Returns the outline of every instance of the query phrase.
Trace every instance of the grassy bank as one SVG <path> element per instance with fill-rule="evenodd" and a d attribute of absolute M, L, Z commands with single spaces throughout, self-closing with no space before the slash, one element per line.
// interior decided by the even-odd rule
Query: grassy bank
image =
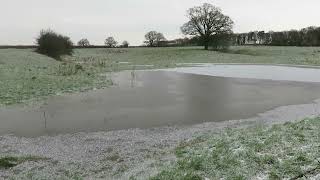
<path fill-rule="evenodd" d="M 20 103 L 33 99 L 41 98 L 60 93 L 67 92 L 85 91 L 89 89 L 105 87 L 111 85 L 112 81 L 102 74 L 106 72 L 113 72 L 123 70 L 176 67 L 178 63 L 258 63 L 287 64 L 320 65 L 320 48 L 284 47 L 233 47 L 229 51 L 225 52 L 204 51 L 201 47 L 187 47 L 185 48 L 140 48 L 118 49 L 76 49 L 73 57 L 64 57 L 64 62 L 59 62 L 53 59 L 37 54 L 31 49 L 0 49 L 0 105 L 8 105 Z"/>
<path fill-rule="evenodd" d="M 156 176 L 150 179 L 157 180 L 168 179 L 203 179 L 207 178 L 212 179 L 254 179 L 258 178 L 265 179 L 287 179 L 310 178 L 320 174 L 320 134 L 319 130 L 320 126 L 320 117 L 313 119 L 307 119 L 300 122 L 292 123 L 287 123 L 283 125 L 275 125 L 271 127 L 260 127 L 240 129 L 227 129 L 220 133 L 197 138 L 181 144 L 176 150 L 177 162 L 170 167 L 166 168 Z"/>
<path fill-rule="evenodd" d="M 175 180 L 240 179 L 319 179 L 320 175 L 320 131 L 320 117 L 296 122 L 264 127 L 244 127 L 216 130 L 212 132 L 205 131 L 186 141 L 178 141 L 174 143 L 166 143 L 172 138 L 184 131 L 180 131 L 176 135 L 167 137 L 163 139 L 153 135 L 149 136 L 145 133 L 133 133 L 142 135 L 140 139 L 132 138 L 132 131 L 121 137 L 113 133 L 109 135 L 96 133 L 89 135 L 70 135 L 55 137 L 43 137 L 36 139 L 8 137 L 3 138 L 7 143 L 0 146 L 4 152 L 0 154 L 0 178 L 10 179 L 130 179 Z M 20 146 L 22 142 L 27 142 L 24 146 Z M 32 146 L 25 149 L 20 149 L 25 146 Z M 155 140 L 150 143 L 149 138 Z M 126 134 L 123 130 L 120 135 Z M 166 131 L 161 135 L 166 136 Z"/>

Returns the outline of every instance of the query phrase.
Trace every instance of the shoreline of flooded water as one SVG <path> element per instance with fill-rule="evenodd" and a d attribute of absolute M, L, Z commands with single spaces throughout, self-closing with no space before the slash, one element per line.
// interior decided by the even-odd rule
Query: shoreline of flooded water
<path fill-rule="evenodd" d="M 20 164 L 18 168 L 30 172 L 30 167 L 37 167 L 41 166 L 41 173 L 46 174 L 47 179 L 53 177 L 52 172 L 61 172 L 61 169 L 67 169 L 73 172 L 78 172 L 80 166 L 84 174 L 88 174 L 95 172 L 94 177 L 99 177 L 103 175 L 110 179 L 114 178 L 112 173 L 108 174 L 101 170 L 101 166 L 117 169 L 121 169 L 124 165 L 127 167 L 118 179 L 128 179 L 133 175 L 141 177 L 149 177 L 159 172 L 156 166 L 151 166 L 154 163 L 175 161 L 174 153 L 177 146 L 185 141 L 205 135 L 219 133 L 226 128 L 248 128 L 258 126 L 270 126 L 276 124 L 282 124 L 288 122 L 293 122 L 308 118 L 316 117 L 320 115 L 320 99 L 308 104 L 284 106 L 260 114 L 253 118 L 218 122 L 210 122 L 187 126 L 174 126 L 144 129 L 131 129 L 105 132 L 105 131 L 87 133 L 83 132 L 65 134 L 61 134 L 54 136 L 43 136 L 30 138 L 20 137 L 13 135 L 8 135 L 0 136 L 0 152 L 3 154 L 20 157 L 30 156 L 41 157 L 49 159 L 43 162 L 31 162 Z M 12 174 L 12 171 L 0 171 L 0 178 Z M 105 161 L 106 157 L 119 157 L 120 161 Z M 39 172 L 39 168 L 31 168 L 35 171 Z"/>

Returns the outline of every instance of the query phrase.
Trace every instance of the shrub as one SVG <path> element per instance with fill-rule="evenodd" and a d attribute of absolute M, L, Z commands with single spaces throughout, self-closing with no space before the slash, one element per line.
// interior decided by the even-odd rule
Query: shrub
<path fill-rule="evenodd" d="M 36 40 L 38 46 L 36 51 L 41 54 L 43 54 L 56 59 L 60 60 L 62 55 L 71 55 L 73 52 L 73 44 L 69 37 L 61 35 L 56 33 L 51 30 L 42 30 L 39 36 Z"/>

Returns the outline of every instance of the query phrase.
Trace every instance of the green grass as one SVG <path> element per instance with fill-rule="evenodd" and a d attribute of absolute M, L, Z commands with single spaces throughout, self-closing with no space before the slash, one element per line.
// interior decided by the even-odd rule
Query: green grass
<path fill-rule="evenodd" d="M 22 163 L 30 161 L 35 161 L 46 160 L 46 158 L 37 157 L 33 156 L 18 157 L 10 156 L 6 156 L 4 157 L 0 157 L 0 169 L 6 169 L 14 167 Z"/>
<path fill-rule="evenodd" d="M 156 176 L 150 179 L 156 180 L 185 179 L 202 179 L 206 178 L 213 179 L 254 179 L 259 177 L 263 179 L 287 179 L 305 177 L 312 177 L 320 173 L 320 118 L 315 118 L 293 123 L 287 123 L 283 125 L 274 125 L 271 127 L 256 127 L 241 129 L 228 129 L 224 130 L 220 133 L 208 135 L 181 144 L 176 150 L 177 162 L 170 167 L 166 167 Z"/>
<path fill-rule="evenodd" d="M 180 63 L 257 63 L 282 64 L 320 65 L 320 48 L 312 47 L 232 47 L 229 51 L 225 52 L 204 51 L 201 47 L 185 47 L 181 48 L 140 48 L 118 49 L 76 49 L 73 57 L 63 57 L 64 62 L 60 62 L 42 55 L 37 54 L 31 49 L 0 49 L 0 105 L 8 105 L 27 102 L 44 98 L 51 95 L 68 92 L 73 92 L 84 91 L 96 88 L 108 87 L 112 84 L 111 80 L 101 75 L 102 73 L 113 72 L 123 70 L 176 67 Z M 154 65 L 146 67 L 137 65 Z M 125 64 L 121 62 L 129 62 L 129 64 Z"/>

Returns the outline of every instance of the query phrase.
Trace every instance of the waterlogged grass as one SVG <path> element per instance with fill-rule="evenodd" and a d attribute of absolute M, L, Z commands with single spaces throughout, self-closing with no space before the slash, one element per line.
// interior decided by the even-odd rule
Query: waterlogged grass
<path fill-rule="evenodd" d="M 124 70 L 131 70 L 175 67 L 182 63 L 258 63 L 287 64 L 320 65 L 320 48 L 306 47 L 232 47 L 229 51 L 225 52 L 204 51 L 201 47 L 185 47 L 181 48 L 140 48 L 118 49 L 76 49 L 73 56 L 63 57 L 63 63 L 42 55 L 35 53 L 33 49 L 0 49 L 0 105 L 8 105 L 26 102 L 32 99 L 38 99 L 59 93 L 70 92 L 85 91 L 89 89 L 107 87 L 113 83 L 108 77 L 100 75 L 108 72 L 112 72 Z"/>
<path fill-rule="evenodd" d="M 207 178 L 212 179 L 287 179 L 310 178 L 320 174 L 320 117 L 313 119 L 307 119 L 300 122 L 292 123 L 287 123 L 283 125 L 275 125 L 271 127 L 258 127 L 242 129 L 228 129 L 218 134 L 210 135 L 183 143 L 176 150 L 177 162 L 170 167 L 167 167 L 156 176 L 150 179 L 155 180 L 168 180 L 203 179 Z"/>

